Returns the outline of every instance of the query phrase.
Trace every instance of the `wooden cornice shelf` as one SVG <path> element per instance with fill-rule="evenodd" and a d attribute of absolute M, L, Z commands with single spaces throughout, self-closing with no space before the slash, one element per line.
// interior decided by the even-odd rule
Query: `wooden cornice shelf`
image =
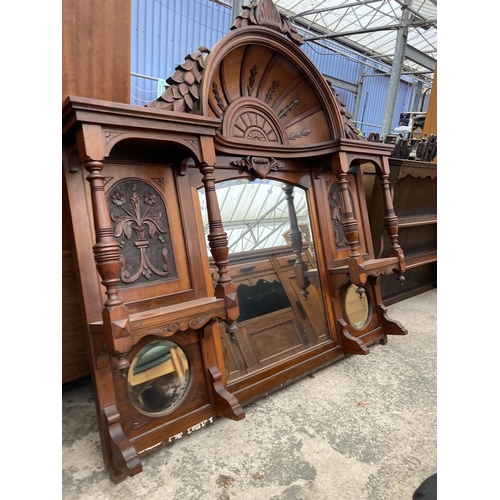
<path fill-rule="evenodd" d="M 437 217 L 435 214 L 433 215 L 406 216 L 398 217 L 398 224 L 399 228 L 410 227 L 431 224 L 437 224 Z"/>
<path fill-rule="evenodd" d="M 406 268 L 411 269 L 416 267 L 434 262 L 437 262 L 437 251 L 431 251 L 427 252 L 422 252 L 411 255 L 405 255 Z"/>
<path fill-rule="evenodd" d="M 188 321 L 192 318 L 199 318 L 200 320 L 208 316 L 215 317 L 219 314 L 224 317 L 225 305 L 225 300 L 212 297 L 205 298 L 197 299 L 178 304 L 171 305 L 130 314 L 129 319 L 132 329 L 134 330 L 145 326 L 150 327 L 160 323 L 165 324 L 170 322 L 181 323 Z M 90 331 L 101 332 L 103 327 L 103 322 L 99 321 L 90 324 Z"/>
<path fill-rule="evenodd" d="M 393 265 L 398 267 L 399 263 L 398 257 L 387 257 L 389 258 L 374 259 L 364 260 L 364 270 L 368 273 L 377 269 Z M 349 269 L 347 265 L 342 266 L 338 267 L 328 270 L 330 274 L 345 274 L 349 272 Z"/>
<path fill-rule="evenodd" d="M 204 298 L 198 299 L 163 307 L 156 309 L 138 312 L 130 315 L 131 322 L 137 322 L 142 320 L 145 318 L 153 318 L 161 316 L 164 317 L 174 313 L 177 316 L 181 315 L 185 316 L 190 314 L 190 310 L 195 310 L 200 313 L 200 307 L 202 312 L 222 308 L 224 307 L 224 300 L 211 297 Z"/>
<path fill-rule="evenodd" d="M 422 178 L 429 177 L 432 179 L 437 179 L 437 164 L 430 162 L 423 162 L 414 160 L 390 158 L 389 162 L 391 169 L 391 177 L 398 179 L 401 179 L 408 175 L 409 175 L 415 178 Z"/>

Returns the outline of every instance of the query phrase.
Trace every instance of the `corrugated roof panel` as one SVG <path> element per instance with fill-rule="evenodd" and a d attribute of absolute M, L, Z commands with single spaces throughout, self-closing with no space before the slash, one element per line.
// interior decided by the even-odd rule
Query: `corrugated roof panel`
<path fill-rule="evenodd" d="M 132 0 L 132 34 L 131 73 L 143 76 L 131 76 L 131 104 L 144 105 L 157 98 L 158 92 L 157 78 L 168 78 L 173 72 L 176 66 L 184 61 L 185 56 L 203 44 L 210 49 L 231 30 L 231 10 L 211 0 Z M 360 78 L 361 64 L 357 61 L 363 57 L 342 46 L 338 42 L 323 39 L 320 43 L 308 42 L 301 47 L 321 73 L 355 86 Z M 369 58 L 363 72 L 370 75 L 376 71 L 372 68 L 377 67 L 386 72 L 387 76 L 366 77 L 359 97 L 360 101 L 358 114 L 353 120 L 366 123 L 357 125 L 367 136 L 371 131 L 380 132 L 382 120 L 387 94 L 389 67 Z M 400 113 L 411 110 L 408 94 L 411 90 L 411 84 L 405 84 L 405 81 L 412 83 L 416 80 L 409 77 L 402 77 L 393 122 L 393 127 L 397 126 Z M 349 112 L 354 113 L 355 107 L 355 94 L 337 85 L 335 87 Z"/>
<path fill-rule="evenodd" d="M 361 92 L 359 110 L 357 118 L 355 121 L 359 129 L 367 136 L 372 132 L 380 133 L 384 112 L 388 89 L 390 74 L 379 72 L 368 68 L 367 75 L 363 79 L 363 86 Z M 414 102 L 411 102 L 412 92 L 412 83 L 402 81 L 399 86 L 391 128 L 398 127 L 400 113 L 410 110 Z"/>
<path fill-rule="evenodd" d="M 131 104 L 144 105 L 157 97 L 157 78 L 167 79 L 174 71 L 176 66 L 184 61 L 185 57 L 200 46 L 205 44 L 209 49 L 231 30 L 231 10 L 217 3 L 206 0 L 132 0 L 131 40 L 132 44 L 131 57 Z M 136 76 L 134 74 L 152 78 L 152 79 Z"/>
<path fill-rule="evenodd" d="M 317 44 L 312 42 L 308 42 L 302 46 L 303 50 L 314 63 L 321 73 L 330 76 L 343 80 L 350 83 L 355 84 L 359 76 L 359 63 L 355 60 L 359 58 L 350 54 L 346 49 L 334 44 L 326 42 L 321 44 Z"/>
<path fill-rule="evenodd" d="M 344 39 L 352 41 L 359 45 L 360 50 L 368 49 L 374 55 L 392 57 L 395 51 L 397 32 L 403 18 L 403 0 L 367 0 L 363 1 L 343 0 L 273 0 L 276 6 L 292 19 L 297 27 L 304 26 L 311 30 L 309 36 L 316 36 L 329 31 L 336 34 L 343 34 Z M 406 11 L 407 18 L 406 22 L 410 25 L 407 38 L 408 44 L 437 60 L 437 2 L 433 0 L 413 0 Z M 425 70 L 426 68 L 406 59 L 405 66 L 415 70 Z"/>

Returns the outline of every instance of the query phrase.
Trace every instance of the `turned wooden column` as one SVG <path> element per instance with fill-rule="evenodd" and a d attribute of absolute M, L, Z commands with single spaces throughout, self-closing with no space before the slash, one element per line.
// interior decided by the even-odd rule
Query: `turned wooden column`
<path fill-rule="evenodd" d="M 347 178 L 347 173 L 349 168 L 349 164 L 345 153 L 340 153 L 333 156 L 333 168 L 338 180 L 339 188 L 343 211 L 342 225 L 345 239 L 348 243 L 350 250 L 350 254 L 348 260 L 348 265 L 351 282 L 357 286 L 357 293 L 360 295 L 365 292 L 363 286 L 367 279 L 367 275 L 365 271 L 364 260 L 358 250 L 359 236 L 358 223 L 355 217 L 354 211 L 349 190 L 349 184 Z"/>
<path fill-rule="evenodd" d="M 217 266 L 219 275 L 216 288 L 224 288 L 224 286 L 231 282 L 231 278 L 227 275 L 228 255 L 228 241 L 227 234 L 223 228 L 218 202 L 215 190 L 214 166 L 205 163 L 200 166 L 200 170 L 203 175 L 202 181 L 204 185 L 207 207 L 207 211 L 209 223 L 209 229 L 208 240 L 212 255 Z"/>
<path fill-rule="evenodd" d="M 399 275 L 400 282 L 402 282 L 406 279 L 402 276 L 406 268 L 403 251 L 398 242 L 398 232 L 399 230 L 398 219 L 395 213 L 390 186 L 389 177 L 389 164 L 387 158 L 383 158 L 384 165 L 384 169 L 375 169 L 379 178 L 382 191 L 384 210 L 384 221 L 385 229 L 389 237 L 391 244 L 389 252 L 389 256 L 398 258 L 400 269 L 395 272 Z"/>
<path fill-rule="evenodd" d="M 215 288 L 215 296 L 218 298 L 224 298 L 226 303 L 227 318 L 226 319 L 228 325 L 226 331 L 234 340 L 234 333 L 237 329 L 234 323 L 237 319 L 239 315 L 239 310 L 236 292 L 236 287 L 228 274 L 227 268 L 228 264 L 228 239 L 227 234 L 224 230 L 221 218 L 220 210 L 215 189 L 215 178 L 213 174 L 215 167 L 207 163 L 203 163 L 199 166 L 200 172 L 204 175 L 202 180 L 205 190 L 206 202 L 209 225 L 209 233 L 207 238 L 211 252 L 218 270 L 218 275 L 217 284 Z"/>
<path fill-rule="evenodd" d="M 301 294 L 307 299 L 308 293 L 307 288 L 310 284 L 309 279 L 304 275 L 308 269 L 307 263 L 304 262 L 302 258 L 302 251 L 303 247 L 302 242 L 302 234 L 299 227 L 293 200 L 293 186 L 287 185 L 282 188 L 285 194 L 288 206 L 288 212 L 290 224 L 290 232 L 289 234 L 290 244 L 297 258 L 294 267 L 295 276 L 298 287 L 302 290 Z"/>
<path fill-rule="evenodd" d="M 358 225 L 357 221 L 354 215 L 354 211 L 349 193 L 347 177 L 347 172 L 340 172 L 337 176 L 339 180 L 338 182 L 343 206 L 343 216 L 342 225 L 345 238 L 350 246 L 350 252 L 348 264 L 351 282 L 358 286 L 357 293 L 360 295 L 366 291 L 362 286 L 366 281 L 367 277 L 364 268 L 364 261 L 361 255 L 358 251 L 359 236 Z"/>
<path fill-rule="evenodd" d="M 85 168 L 89 173 L 87 179 L 90 187 L 96 242 L 93 247 L 95 263 L 103 284 L 106 289 L 107 298 L 105 302 L 102 314 L 108 352 L 118 358 L 114 368 L 125 370 L 130 364 L 124 357 L 132 347 L 128 309 L 124 306 L 119 294 L 118 289 L 121 268 L 119 246 L 114 237 L 112 223 L 104 189 L 103 162 L 88 158 L 84 163 Z"/>

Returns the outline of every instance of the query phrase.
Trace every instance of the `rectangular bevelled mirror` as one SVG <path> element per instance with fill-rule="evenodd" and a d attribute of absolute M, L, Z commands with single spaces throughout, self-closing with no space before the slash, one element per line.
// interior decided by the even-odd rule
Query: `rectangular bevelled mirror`
<path fill-rule="evenodd" d="M 229 256 L 228 273 L 237 287 L 240 314 L 236 323 L 237 329 L 232 340 L 225 332 L 222 336 L 225 362 L 229 386 L 248 375 L 284 362 L 330 338 L 321 291 L 306 278 L 306 271 L 317 268 L 306 194 L 305 190 L 290 184 L 267 179 L 239 179 L 217 183 L 216 188 L 224 229 L 228 236 Z M 208 233 L 208 216 L 205 209 L 204 192 L 200 189 L 200 202 L 206 235 Z"/>

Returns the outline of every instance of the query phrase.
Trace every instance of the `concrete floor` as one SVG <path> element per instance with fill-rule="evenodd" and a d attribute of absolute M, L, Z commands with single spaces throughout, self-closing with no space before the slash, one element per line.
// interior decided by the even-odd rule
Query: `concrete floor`
<path fill-rule="evenodd" d="M 397 303 L 389 307 L 390 317 L 401 322 L 410 332 L 405 336 L 391 336 L 387 345 L 374 344 L 368 356 L 350 356 L 246 407 L 246 418 L 239 422 L 222 419 L 142 459 L 143 472 L 116 485 L 111 482 L 102 461 L 92 387 L 87 379 L 63 386 L 62 453 L 62 500 L 166 499 L 177 500 L 410 500 L 414 491 L 422 481 L 437 470 L 437 288 Z"/>

